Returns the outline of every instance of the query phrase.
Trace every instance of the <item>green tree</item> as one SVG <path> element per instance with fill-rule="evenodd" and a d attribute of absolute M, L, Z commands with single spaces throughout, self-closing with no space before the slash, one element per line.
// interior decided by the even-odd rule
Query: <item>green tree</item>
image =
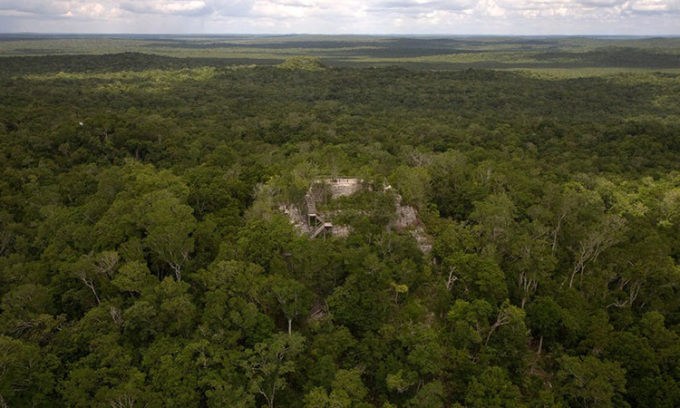
<path fill-rule="evenodd" d="M 141 223 L 146 231 L 146 235 L 142 242 L 156 256 L 158 260 L 168 265 L 173 271 L 178 282 L 182 279 L 182 268 L 189 258 L 189 254 L 194 250 L 194 241 L 192 234 L 196 226 L 196 222 L 192 214 L 193 209 L 174 196 L 168 191 L 161 190 L 144 196 L 142 204 L 138 210 L 144 214 Z"/>
<path fill-rule="evenodd" d="M 475 254 L 467 254 L 460 252 L 456 252 L 445 259 L 444 265 L 450 272 L 449 282 L 454 294 L 470 299 L 484 299 L 493 304 L 497 304 L 507 297 L 508 293 L 507 286 L 504 275 L 497 263 L 492 259 Z"/>
<path fill-rule="evenodd" d="M 622 399 L 622 395 L 625 391 L 625 371 L 619 364 L 605 360 L 603 361 L 594 356 L 576 357 L 564 356 L 559 359 L 560 368 L 556 375 L 560 384 L 559 388 L 561 395 L 573 405 L 581 407 L 597 406 L 602 407 L 627 406 Z"/>
<path fill-rule="evenodd" d="M 300 316 L 307 313 L 311 304 L 312 294 L 304 285 L 292 279 L 283 277 L 278 275 L 273 275 L 268 278 L 267 283 L 278 305 L 286 318 L 288 322 L 288 334 L 292 334 L 292 322 Z"/>
<path fill-rule="evenodd" d="M 54 355 L 47 353 L 38 346 L 5 336 L 0 334 L 0 406 L 6 407 L 15 406 L 24 406 L 45 405 L 54 399 L 55 377 L 53 372 L 60 362 Z"/>
<path fill-rule="evenodd" d="M 479 377 L 473 378 L 465 397 L 465 402 L 468 408 L 495 408 L 526 407 L 521 401 L 519 388 L 510 381 L 507 374 L 502 368 L 496 367 L 489 367 L 483 371 Z"/>
<path fill-rule="evenodd" d="M 270 408 L 274 407 L 277 393 L 287 387 L 286 375 L 295 372 L 295 358 L 304 350 L 304 337 L 296 333 L 290 335 L 279 333 L 264 342 L 256 344 L 254 348 L 245 351 L 246 360 L 242 363 L 249 381 L 249 389 L 251 393 L 262 396 Z"/>

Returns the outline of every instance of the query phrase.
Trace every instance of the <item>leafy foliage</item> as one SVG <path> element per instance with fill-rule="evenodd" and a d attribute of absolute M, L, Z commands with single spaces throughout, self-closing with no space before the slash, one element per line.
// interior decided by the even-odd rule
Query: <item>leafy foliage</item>
<path fill-rule="evenodd" d="M 260 39 L 247 46 L 259 50 L 277 50 L 275 63 L 294 46 L 318 45 L 325 70 L 298 69 L 307 58 L 288 61 L 294 68 L 229 66 L 226 60 L 179 59 L 141 54 L 3 58 L 0 85 L 0 406 L 411 407 L 680 407 L 680 265 L 680 144 L 680 77 L 675 73 L 631 72 L 613 75 L 548 78 L 530 73 L 484 70 L 410 70 L 403 67 L 343 68 L 325 58 L 333 51 L 375 57 L 445 61 L 458 46 L 457 63 L 488 58 L 488 51 L 472 50 L 484 44 L 500 54 L 493 64 L 509 65 L 519 55 L 535 64 L 555 66 L 565 59 L 581 61 L 576 66 L 639 66 L 644 58 L 662 68 L 678 60 L 673 41 L 651 40 L 603 50 L 600 40 L 546 39 L 523 45 L 510 40 L 360 39 L 324 42 L 314 38 L 300 45 Z M 291 224 L 313 180 L 342 176 L 363 179 L 362 192 L 318 204 L 334 223 L 347 226 L 347 237 L 310 238 Z M 155 46 L 171 53 L 183 47 L 199 54 L 248 48 L 237 39 L 162 41 Z"/>

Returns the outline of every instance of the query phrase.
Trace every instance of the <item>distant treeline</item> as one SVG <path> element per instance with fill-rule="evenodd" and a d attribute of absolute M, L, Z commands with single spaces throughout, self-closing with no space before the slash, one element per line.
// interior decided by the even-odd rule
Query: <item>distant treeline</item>
<path fill-rule="evenodd" d="M 680 69 L 680 55 L 677 50 L 680 39 L 669 38 L 608 39 L 569 37 L 524 38 L 516 37 L 464 38 L 448 37 L 436 38 L 414 37 L 326 36 L 204 36 L 173 37 L 169 36 L 128 36 L 100 37 L 76 36 L 56 37 L 0 35 L 0 56 L 23 56 L 54 55 L 63 59 L 55 60 L 2 60 L 6 70 L 16 69 L 26 73 L 26 64 L 35 64 L 35 69 L 45 73 L 45 65 L 62 66 L 75 71 L 80 64 L 86 69 L 120 69 L 127 65 L 134 70 L 161 64 L 171 69 L 206 65 L 219 66 L 256 63 L 262 65 L 276 64 L 298 53 L 322 58 L 328 66 L 352 66 L 356 67 L 398 65 L 416 69 L 460 69 L 473 68 L 496 69 L 549 69 L 608 68 L 631 69 Z M 67 62 L 62 58 L 71 58 L 61 54 L 101 54 L 102 48 L 113 54 L 118 50 L 126 50 L 122 56 L 98 57 L 96 62 L 77 59 Z M 130 50 L 151 55 L 145 58 L 129 54 Z M 165 55 L 169 57 L 181 57 L 180 61 L 150 56 Z"/>
<path fill-rule="evenodd" d="M 281 63 L 283 59 L 264 60 L 260 59 L 195 58 L 181 58 L 132 52 L 117 54 L 108 54 L 96 56 L 88 55 L 64 55 L 42 56 L 10 57 L 0 58 L 0 72 L 4 75 L 19 75 L 67 72 L 75 73 L 96 72 L 110 72 L 129 71 L 138 72 L 153 69 L 173 70 L 185 68 L 195 68 L 204 66 L 223 67 L 235 65 L 264 64 L 272 64 Z"/>

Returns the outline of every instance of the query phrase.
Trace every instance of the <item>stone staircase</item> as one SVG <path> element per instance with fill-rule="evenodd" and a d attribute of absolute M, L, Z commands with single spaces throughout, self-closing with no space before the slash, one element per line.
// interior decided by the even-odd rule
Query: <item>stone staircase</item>
<path fill-rule="evenodd" d="M 326 222 L 317 212 L 315 201 L 313 197 L 309 194 L 305 196 L 305 200 L 307 205 L 307 219 L 308 225 L 311 230 L 310 237 L 315 238 L 324 233 L 332 233 L 333 224 L 330 222 Z"/>

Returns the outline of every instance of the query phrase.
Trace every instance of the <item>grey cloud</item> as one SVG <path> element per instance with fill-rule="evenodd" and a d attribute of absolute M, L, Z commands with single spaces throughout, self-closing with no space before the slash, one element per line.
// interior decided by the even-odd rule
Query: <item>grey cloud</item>
<path fill-rule="evenodd" d="M 577 3 L 584 6 L 589 7 L 606 8 L 618 6 L 624 4 L 626 0 L 578 0 Z"/>
<path fill-rule="evenodd" d="M 252 15 L 252 9 L 253 1 L 245 0 L 211 0 L 208 2 L 215 12 L 215 14 L 226 17 L 246 17 Z"/>
<path fill-rule="evenodd" d="M 677 0 L 673 1 L 645 0 L 633 0 L 628 2 L 624 8 L 626 14 L 631 15 L 650 15 L 652 16 L 657 15 L 676 14 L 680 14 L 680 1 Z"/>
<path fill-rule="evenodd" d="M 417 9 L 440 10 L 447 10 L 451 11 L 456 10 L 464 10 L 474 8 L 476 2 L 467 0 L 438 0 L 434 1 L 421 2 L 413 1 L 394 1 L 382 2 L 377 4 L 377 9 Z"/>
<path fill-rule="evenodd" d="M 473 9 L 477 3 L 476 1 L 458 0 L 443 0 L 423 2 L 409 1 L 397 1 L 378 2 L 376 6 L 366 10 L 375 15 L 384 14 L 415 15 L 415 16 L 436 11 L 459 12 Z"/>
<path fill-rule="evenodd" d="M 285 6 L 295 7 L 310 8 L 314 7 L 313 5 L 309 4 L 307 4 L 299 0 L 269 0 L 270 3 L 272 3 Z"/>
<path fill-rule="evenodd" d="M 0 10 L 21 12 L 26 13 L 45 15 L 59 15 L 67 13 L 69 10 L 69 4 L 62 1 L 52 1 L 30 0 L 19 1 L 13 0 L 0 0 Z"/>
<path fill-rule="evenodd" d="M 215 10 L 206 1 L 202 0 L 128 0 L 121 1 L 119 7 L 122 9 L 132 13 L 143 14 L 165 14 L 191 16 L 201 16 L 210 14 Z"/>
<path fill-rule="evenodd" d="M 226 30 L 232 32 L 285 32 L 305 30 L 312 32 L 362 32 L 391 33 L 411 30 L 415 33 L 435 32 L 468 34 L 493 32 L 515 34 L 540 33 L 571 33 L 624 32 L 634 34 L 679 33 L 680 0 L 396 0 L 0 0 L 0 31 L 37 30 L 57 32 L 79 30 L 83 32 L 110 31 L 133 32 L 155 32 L 165 29 L 167 23 L 175 32 L 221 32 Z M 455 24 L 446 19 L 455 13 Z M 420 20 L 429 23 L 417 25 Z M 599 18 L 603 25 L 596 24 Z"/>
<path fill-rule="evenodd" d="M 509 10 L 541 10 L 550 9 L 563 6 L 567 6 L 568 7 L 573 4 L 568 0 L 564 1 L 544 0 L 496 0 L 497 4 L 504 9 Z"/>
<path fill-rule="evenodd" d="M 377 9 L 399 9 L 420 8 L 427 7 L 435 4 L 438 2 L 433 1 L 425 3 L 421 3 L 410 1 L 390 1 L 388 2 L 382 2 L 377 4 Z"/>
<path fill-rule="evenodd" d="M 443 0 L 435 2 L 438 9 L 452 11 L 459 10 L 465 10 L 474 8 L 477 3 L 476 1 L 458 0 Z"/>

